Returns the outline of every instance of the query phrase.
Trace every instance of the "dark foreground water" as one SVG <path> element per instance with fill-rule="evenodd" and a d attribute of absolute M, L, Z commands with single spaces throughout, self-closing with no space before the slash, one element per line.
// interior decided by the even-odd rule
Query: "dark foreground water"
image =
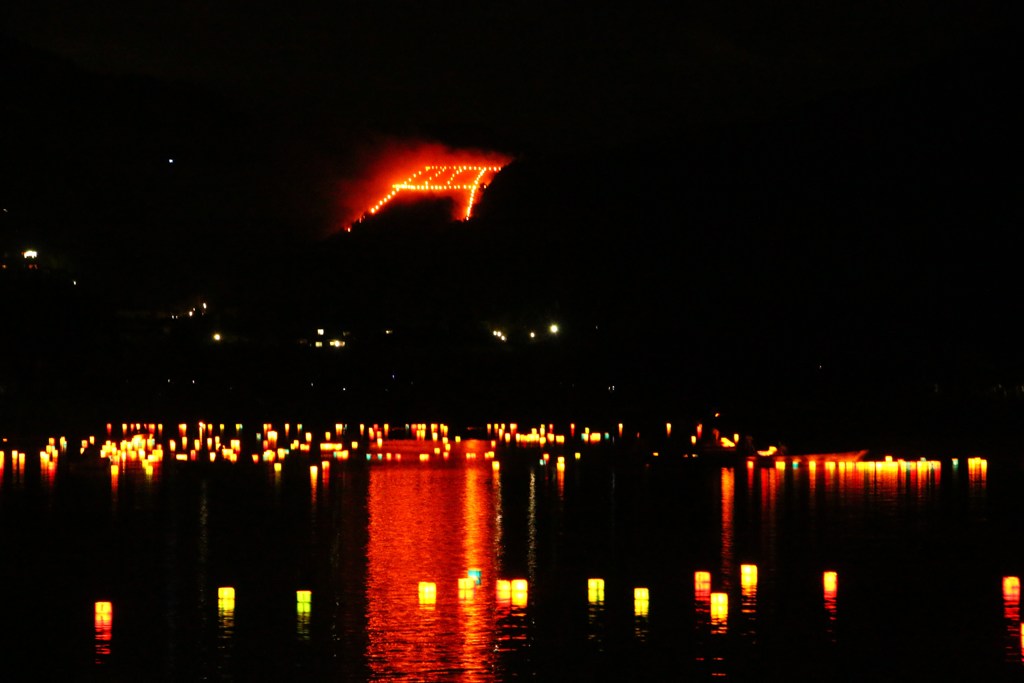
<path fill-rule="evenodd" d="M 114 438 L 99 430 L 82 455 L 79 435 L 66 446 L 38 444 L 5 442 L 0 507 L 1 676 L 6 680 L 695 680 L 1024 680 L 1018 578 L 1024 575 L 1024 478 L 1016 461 L 948 458 L 927 462 L 849 463 L 830 458 L 687 458 L 685 446 L 662 442 L 659 454 L 612 437 L 589 444 L 566 432 L 564 443 L 506 445 L 484 429 L 457 442 L 414 429 L 380 443 L 354 426 L 266 443 L 269 430 L 259 425 L 229 451 L 234 426 L 199 432 L 188 425 L 188 450 L 180 461 L 162 433 L 130 441 L 116 426 Z M 109 439 L 116 448 L 100 457 L 100 446 Z"/>

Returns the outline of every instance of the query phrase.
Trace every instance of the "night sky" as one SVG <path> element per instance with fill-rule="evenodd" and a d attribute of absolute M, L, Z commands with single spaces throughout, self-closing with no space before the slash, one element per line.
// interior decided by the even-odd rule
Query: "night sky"
<path fill-rule="evenodd" d="M 535 3 L 397 3 L 270 5 L 263 3 L 194 4 L 143 2 L 104 9 L 46 0 L 7 5 L 0 16 L 3 248 L 8 257 L 32 245 L 45 252 L 50 266 L 77 278 L 113 308 L 167 310 L 205 296 L 249 322 L 269 310 L 298 327 L 320 315 L 348 325 L 454 329 L 555 318 L 608 335 L 591 359 L 624 377 L 688 375 L 693 365 L 729 384 L 836 370 L 837 386 L 855 377 L 905 377 L 913 387 L 967 381 L 1004 392 L 1024 383 L 1024 359 L 1011 332 L 1020 301 L 1016 234 L 1021 224 L 1018 12 L 999 2 L 901 2 L 628 4 L 577 11 Z M 346 219 L 365 200 L 358 192 L 383 162 L 427 150 L 479 151 L 513 160 L 488 188 L 474 222 L 452 225 L 442 204 L 402 206 L 345 234 Z"/>
<path fill-rule="evenodd" d="M 100 11 L 71 2 L 15 3 L 5 11 L 8 36 L 70 60 L 87 72 L 148 77 L 202 87 L 258 118 L 271 117 L 291 125 L 317 123 L 341 138 L 370 132 L 407 137 L 438 137 L 443 142 L 528 149 L 640 144 L 715 121 L 763 119 L 829 94 L 894 83 L 920 69 L 999 42 L 1011 44 L 1012 25 L 1000 2 L 954 2 L 935 9 L 933 2 L 778 3 L 769 7 L 753 3 L 629 3 L 613 9 L 570 10 L 537 3 L 366 3 L 363 7 L 318 2 L 287 9 L 262 3 L 218 3 L 214 8 L 148 1 Z"/>

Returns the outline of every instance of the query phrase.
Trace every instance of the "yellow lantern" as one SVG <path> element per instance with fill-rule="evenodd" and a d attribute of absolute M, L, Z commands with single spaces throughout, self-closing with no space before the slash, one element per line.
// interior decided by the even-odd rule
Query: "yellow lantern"
<path fill-rule="evenodd" d="M 636 617 L 647 617 L 649 612 L 649 589 L 645 587 L 636 587 L 634 590 L 634 612 Z"/>
<path fill-rule="evenodd" d="M 432 605 L 436 604 L 436 584 L 432 582 L 419 582 L 418 587 L 419 605 Z"/>
<path fill-rule="evenodd" d="M 728 612 L 728 594 L 723 592 L 716 592 L 710 594 L 710 604 L 711 624 L 713 632 L 724 632 L 727 626 Z"/>
<path fill-rule="evenodd" d="M 301 615 L 310 613 L 311 609 L 311 590 L 296 590 L 297 608 L 297 613 Z"/>

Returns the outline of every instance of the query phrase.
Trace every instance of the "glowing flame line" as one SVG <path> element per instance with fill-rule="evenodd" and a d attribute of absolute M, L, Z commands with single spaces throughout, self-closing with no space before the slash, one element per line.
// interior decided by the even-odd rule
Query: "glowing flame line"
<path fill-rule="evenodd" d="M 444 166 L 427 166 L 414 172 L 402 182 L 392 184 L 391 191 L 366 211 L 370 215 L 374 215 L 381 211 L 386 205 L 402 191 L 427 192 L 446 192 L 463 191 L 468 192 L 468 200 L 464 216 L 467 220 L 471 217 L 473 208 L 477 200 L 483 178 L 488 173 L 495 174 L 501 170 L 502 166 L 478 166 L 472 165 Z M 456 182 L 461 176 L 471 174 L 475 172 L 471 182 Z M 448 171 L 447 180 L 439 183 L 439 178 Z"/>

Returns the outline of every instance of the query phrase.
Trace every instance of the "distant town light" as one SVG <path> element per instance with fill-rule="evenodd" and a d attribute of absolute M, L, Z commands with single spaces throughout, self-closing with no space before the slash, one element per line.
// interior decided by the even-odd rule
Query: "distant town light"
<path fill-rule="evenodd" d="M 555 334 L 559 333 L 559 325 L 554 323 L 550 325 L 549 329 L 550 333 Z"/>
<path fill-rule="evenodd" d="M 218 342 L 221 341 L 222 337 L 220 333 L 214 333 L 213 336 L 213 340 Z"/>
<path fill-rule="evenodd" d="M 536 333 L 534 331 L 530 331 L 529 336 L 532 339 L 536 337 Z"/>
<path fill-rule="evenodd" d="M 172 158 L 168 158 L 168 163 L 170 164 L 174 164 L 174 159 Z"/>
<path fill-rule="evenodd" d="M 326 333 L 325 332 L 324 328 L 317 328 L 317 330 L 316 331 L 318 336 L 322 336 Z"/>
<path fill-rule="evenodd" d="M 38 255 L 37 251 L 33 249 L 30 249 L 23 252 L 23 257 L 26 259 L 36 259 Z"/>

